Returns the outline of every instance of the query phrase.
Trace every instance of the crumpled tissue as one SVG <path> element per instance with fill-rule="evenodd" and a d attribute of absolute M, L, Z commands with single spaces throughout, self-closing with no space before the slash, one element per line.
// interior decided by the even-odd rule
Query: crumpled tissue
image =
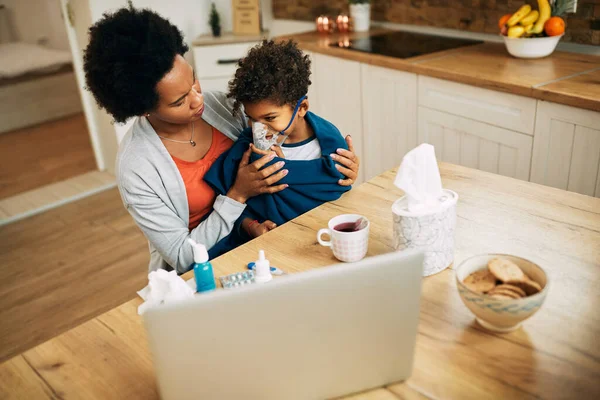
<path fill-rule="evenodd" d="M 432 211 L 440 207 L 440 202 L 439 200 L 442 195 L 442 187 L 440 174 L 435 154 L 434 146 L 425 143 L 416 147 L 405 155 L 401 164 L 394 182 L 395 186 L 404 191 L 406 195 L 408 210 L 412 212 L 428 211 Z"/>
<path fill-rule="evenodd" d="M 136 293 L 145 301 L 138 308 L 138 314 L 141 315 L 147 310 L 152 307 L 158 306 L 162 304 L 171 304 L 186 299 L 194 297 L 194 291 L 182 278 L 177 275 L 176 271 L 169 271 L 162 270 L 153 271 L 148 275 L 149 283 L 145 288 Z"/>

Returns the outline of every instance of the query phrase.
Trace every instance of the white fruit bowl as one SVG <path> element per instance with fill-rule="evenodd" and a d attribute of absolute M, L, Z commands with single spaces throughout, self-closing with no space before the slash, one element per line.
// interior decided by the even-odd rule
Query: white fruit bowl
<path fill-rule="evenodd" d="M 519 58 L 528 58 L 528 59 L 545 57 L 553 53 L 558 43 L 564 34 L 563 35 L 546 37 L 522 38 L 513 38 L 502 35 L 508 52 L 513 56 Z"/>

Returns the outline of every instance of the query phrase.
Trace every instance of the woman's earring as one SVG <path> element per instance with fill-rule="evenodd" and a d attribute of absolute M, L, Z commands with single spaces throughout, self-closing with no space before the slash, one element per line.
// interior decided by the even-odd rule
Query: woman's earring
<path fill-rule="evenodd" d="M 147 112 L 146 117 L 149 117 L 150 115 L 150 113 L 148 113 Z"/>

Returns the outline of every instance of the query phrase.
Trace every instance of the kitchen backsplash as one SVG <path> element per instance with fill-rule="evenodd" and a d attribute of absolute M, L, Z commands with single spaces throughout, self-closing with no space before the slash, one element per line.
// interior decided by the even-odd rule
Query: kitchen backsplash
<path fill-rule="evenodd" d="M 527 3 L 538 6 L 536 0 L 372 0 L 372 20 L 406 24 L 421 25 L 488 33 L 498 33 L 498 20 L 502 15 L 516 11 L 523 3 Z M 564 40 L 584 44 L 600 45 L 600 0 L 578 0 L 577 14 L 570 14 L 567 19 L 567 28 Z M 272 0 L 274 18 L 282 19 L 313 20 L 319 15 L 326 14 L 334 16 L 341 11 L 348 12 L 348 0 Z"/>

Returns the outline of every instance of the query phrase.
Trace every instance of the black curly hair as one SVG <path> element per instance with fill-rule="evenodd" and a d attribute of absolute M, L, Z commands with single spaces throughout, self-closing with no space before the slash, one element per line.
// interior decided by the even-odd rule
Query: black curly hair
<path fill-rule="evenodd" d="M 241 59 L 233 80 L 229 81 L 229 97 L 234 99 L 234 111 L 238 110 L 241 103 L 248 102 L 252 103 L 264 100 L 270 100 L 281 106 L 288 104 L 293 108 L 301 97 L 307 94 L 310 85 L 311 63 L 309 56 L 304 54 L 292 40 L 284 42 L 277 42 L 264 40 L 262 43 L 252 48 L 245 58 Z"/>
<path fill-rule="evenodd" d="M 120 9 L 113 13 L 105 13 L 101 19 L 89 29 L 90 40 L 84 54 L 84 66 L 87 89 L 91 91 L 100 107 L 104 108 L 118 122 L 123 122 L 131 117 L 140 115 L 155 108 L 160 99 L 155 86 L 172 68 L 176 56 L 185 54 L 188 49 L 178 28 L 156 13 L 146 9 L 135 9 L 131 7 Z"/>

